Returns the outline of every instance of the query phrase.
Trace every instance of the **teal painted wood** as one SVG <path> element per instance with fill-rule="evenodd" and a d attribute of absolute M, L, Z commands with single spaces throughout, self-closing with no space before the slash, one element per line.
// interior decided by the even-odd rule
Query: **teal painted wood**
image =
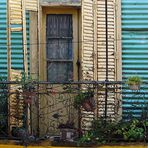
<path fill-rule="evenodd" d="M 30 20 L 29 11 L 27 11 L 26 14 L 26 31 L 27 41 L 27 45 L 28 59 L 28 71 L 30 74 L 30 45 L 31 47 L 30 42 Z"/>
<path fill-rule="evenodd" d="M 23 43 L 22 39 L 23 37 L 23 33 L 21 32 L 12 32 L 11 36 L 12 42 L 12 62 L 11 60 L 12 65 L 12 69 L 24 71 L 24 64 L 23 49 Z M 29 28 L 30 28 L 29 24 L 30 26 L 29 14 L 30 13 L 26 12 L 26 25 L 27 41 L 28 56 L 28 68 L 30 64 L 29 63 L 30 63 L 29 60 L 30 54 L 29 50 L 30 44 L 29 46 L 30 39 Z M 13 25 L 13 27 L 17 27 L 19 25 Z"/>
<path fill-rule="evenodd" d="M 0 76 L 8 77 L 7 76 L 7 39 L 6 41 L 7 37 L 7 30 L 6 26 L 7 28 L 6 22 L 7 24 L 6 19 L 6 0 L 0 0 Z"/>
<path fill-rule="evenodd" d="M 143 81 L 148 81 L 148 0 L 122 0 L 122 62 L 123 80 L 126 81 L 129 76 L 137 75 L 141 77 Z M 127 115 L 131 114 L 137 117 L 140 117 L 142 112 L 143 112 L 143 109 L 146 109 L 146 104 L 148 110 L 148 85 L 143 84 L 141 87 L 140 91 L 136 92 L 130 91 L 128 87 L 126 84 L 123 88 L 123 117 L 127 117 Z"/>

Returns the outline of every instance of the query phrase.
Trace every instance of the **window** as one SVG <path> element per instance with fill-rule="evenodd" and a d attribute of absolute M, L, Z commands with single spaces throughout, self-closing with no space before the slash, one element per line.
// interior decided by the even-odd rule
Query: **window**
<path fill-rule="evenodd" d="M 46 50 L 47 70 L 47 80 L 50 82 L 65 81 L 72 80 L 73 78 L 73 46 L 72 42 L 73 40 L 73 36 L 72 15 L 70 14 L 48 14 L 46 18 Z"/>

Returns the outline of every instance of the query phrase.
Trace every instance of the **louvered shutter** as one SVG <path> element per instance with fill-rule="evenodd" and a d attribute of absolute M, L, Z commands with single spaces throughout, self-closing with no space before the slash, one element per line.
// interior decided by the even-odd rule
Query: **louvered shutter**
<path fill-rule="evenodd" d="M 97 31 L 98 37 L 97 35 L 98 51 L 98 78 L 100 81 L 105 80 L 106 72 L 106 30 L 105 26 L 106 25 L 105 16 L 105 0 L 98 0 L 97 5 Z M 115 38 L 114 33 L 115 35 L 114 22 L 114 11 L 115 13 L 114 6 L 114 0 L 108 0 L 108 6 L 107 4 L 108 10 L 108 59 L 109 63 L 108 65 L 109 77 L 108 77 L 110 81 L 114 81 L 115 79 L 115 53 L 114 42 Z"/>
<path fill-rule="evenodd" d="M 22 24 L 22 0 L 11 0 L 10 3 L 10 23 L 13 24 Z"/>
<path fill-rule="evenodd" d="M 82 0 L 82 79 L 85 80 L 90 80 L 105 81 L 106 77 L 106 33 L 105 4 L 105 0 Z M 114 81 L 115 79 L 115 49 L 114 45 L 115 37 L 115 15 L 114 0 L 108 0 L 108 6 L 107 4 L 108 10 L 108 42 L 108 77 L 109 81 Z M 114 118 L 115 112 L 115 94 L 112 90 L 108 90 L 107 115 L 113 118 Z M 103 95 L 98 95 L 98 115 L 100 116 L 104 115 L 105 107 L 105 91 L 102 91 L 98 93 Z M 91 113 L 84 113 L 82 120 L 83 122 L 83 119 L 89 121 L 93 118 L 95 114 Z"/>
<path fill-rule="evenodd" d="M 104 81 L 106 77 L 106 29 L 105 10 L 105 0 L 98 0 L 97 3 L 97 34 L 98 59 L 98 80 L 100 81 Z M 109 81 L 115 81 L 115 49 L 114 44 L 115 38 L 114 33 L 115 35 L 115 26 L 114 21 L 115 23 L 114 16 L 115 11 L 114 6 L 114 0 L 108 0 L 107 3 L 108 30 L 108 77 Z M 113 118 L 115 117 L 116 111 L 115 113 L 116 105 L 116 101 L 115 94 L 113 90 L 108 89 L 107 108 L 107 116 Z M 105 95 L 99 95 L 98 102 L 99 114 L 100 116 L 104 115 L 105 107 Z M 103 94 L 106 92 L 99 92 Z"/>
<path fill-rule="evenodd" d="M 93 0 L 83 0 L 82 3 L 82 79 L 91 80 L 95 79 L 94 78 L 94 68 L 93 55 L 94 47 L 93 43 L 94 39 L 94 29 L 93 22 L 94 24 L 93 13 Z"/>
<path fill-rule="evenodd" d="M 39 10 L 38 9 L 38 0 L 26 0 L 26 10 L 35 11 Z"/>
<path fill-rule="evenodd" d="M 83 0 L 82 3 L 82 79 L 92 80 L 96 80 L 95 77 L 96 72 L 94 67 L 97 67 L 97 74 L 98 80 L 102 81 L 105 80 L 106 70 L 106 31 L 105 24 L 106 26 L 105 15 L 105 0 Z M 115 79 L 115 51 L 114 44 L 115 38 L 114 34 L 115 34 L 114 24 L 115 20 L 114 13 L 115 12 L 114 5 L 114 0 L 109 0 L 108 3 L 108 43 L 109 53 L 108 51 L 109 59 L 109 80 L 114 81 Z M 97 45 L 97 53 L 96 52 L 95 45 Z M 95 58 L 97 54 L 97 58 Z"/>

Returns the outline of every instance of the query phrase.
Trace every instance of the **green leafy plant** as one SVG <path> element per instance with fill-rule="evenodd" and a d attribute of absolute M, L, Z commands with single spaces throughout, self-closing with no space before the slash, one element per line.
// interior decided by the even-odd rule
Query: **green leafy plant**
<path fill-rule="evenodd" d="M 147 132 L 148 126 L 148 120 L 144 121 L 137 119 L 125 120 L 127 121 L 122 120 L 118 122 L 117 122 L 110 120 L 105 120 L 102 118 L 100 118 L 96 120 L 93 120 L 91 130 L 87 133 L 82 136 L 78 142 L 80 143 L 78 144 L 88 143 L 91 141 L 92 143 L 99 144 L 111 143 L 126 142 L 133 142 L 148 141 L 148 130 Z"/>
<path fill-rule="evenodd" d="M 36 84 L 37 83 L 34 83 L 38 81 L 32 78 L 32 77 L 27 75 L 26 73 L 22 72 L 21 74 L 21 78 L 16 77 L 16 83 L 17 81 L 20 86 L 21 84 L 22 89 L 25 90 L 31 90 L 35 88 Z"/>
<path fill-rule="evenodd" d="M 22 91 L 22 95 L 24 98 L 25 103 L 29 104 L 27 103 L 31 104 L 32 100 L 32 97 L 35 96 L 36 96 L 35 87 L 36 89 L 37 80 L 33 79 L 32 77 L 27 75 L 26 73 L 22 72 L 21 74 L 21 78 L 16 77 L 16 81 L 20 87 L 20 88 Z"/>
<path fill-rule="evenodd" d="M 142 82 L 140 77 L 138 76 L 132 76 L 128 78 L 127 83 L 129 86 L 131 90 L 139 90 L 140 89 L 140 85 Z"/>
<path fill-rule="evenodd" d="M 144 139 L 144 130 L 145 130 L 142 122 L 136 119 L 134 119 L 128 122 L 126 122 L 120 123 L 119 127 L 116 133 L 120 135 L 123 139 L 125 141 L 140 141 Z"/>
<path fill-rule="evenodd" d="M 94 96 L 94 92 L 92 90 L 88 89 L 88 90 L 84 92 L 80 91 L 74 98 L 74 107 L 77 109 L 81 107 L 82 106 L 86 111 L 90 111 L 94 110 L 95 106 L 95 103 L 93 98 Z"/>
<path fill-rule="evenodd" d="M 132 76 L 128 78 L 127 83 L 129 85 L 139 85 L 143 82 L 141 82 L 141 78 L 138 76 Z"/>
<path fill-rule="evenodd" d="M 91 144 L 92 146 L 93 142 L 93 137 L 94 137 L 92 132 L 86 132 L 81 138 L 77 140 L 77 146 L 82 146 Z"/>

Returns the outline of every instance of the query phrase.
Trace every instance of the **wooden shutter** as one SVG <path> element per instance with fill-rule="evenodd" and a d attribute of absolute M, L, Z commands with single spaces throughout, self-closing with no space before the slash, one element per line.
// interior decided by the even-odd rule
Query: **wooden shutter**
<path fill-rule="evenodd" d="M 98 79 L 102 81 L 103 80 L 105 80 L 106 72 L 106 59 L 105 61 L 106 55 L 106 31 L 105 24 L 106 26 L 105 19 L 105 0 L 98 0 L 97 5 L 97 24 L 97 31 L 98 37 L 97 35 L 98 49 Z M 109 65 L 108 69 L 109 73 L 109 79 L 110 81 L 114 81 L 115 79 L 115 51 L 114 42 L 115 38 L 114 33 L 115 35 L 114 23 L 115 19 L 114 21 L 114 0 L 108 0 L 108 55 Z"/>
<path fill-rule="evenodd" d="M 10 3 L 10 23 L 13 24 L 22 24 L 22 0 L 11 0 Z"/>
<path fill-rule="evenodd" d="M 26 0 L 26 10 L 35 11 L 39 10 L 38 9 L 38 0 Z"/>
<path fill-rule="evenodd" d="M 94 47 L 93 43 L 94 39 L 94 29 L 93 22 L 94 24 L 93 13 L 93 0 L 83 0 L 82 3 L 82 79 L 91 80 L 95 79 L 94 78 L 94 64 L 93 59 Z"/>
<path fill-rule="evenodd" d="M 104 81 L 106 76 L 106 32 L 105 9 L 105 0 L 98 0 L 97 7 L 98 11 L 97 9 L 97 34 L 98 40 L 97 38 L 98 48 L 98 80 L 100 81 Z M 114 0 L 108 0 L 108 6 L 107 4 L 108 10 L 108 32 L 108 77 L 109 81 L 115 81 L 115 49 L 114 44 L 115 38 L 114 33 L 115 35 L 115 31 L 114 26 L 115 28 L 114 21 Z M 108 94 L 107 111 L 107 115 L 112 118 L 114 118 L 116 113 L 115 111 L 116 101 L 115 94 L 113 90 L 109 90 L 108 88 Z M 105 105 L 104 107 L 105 101 L 105 96 L 102 95 L 98 97 L 99 103 L 99 107 L 98 105 L 99 111 L 99 115 L 103 115 L 105 110 Z M 102 93 L 103 95 L 103 92 Z"/>
<path fill-rule="evenodd" d="M 105 81 L 106 77 L 106 33 L 105 4 L 105 0 L 83 0 L 82 3 L 82 79 L 102 81 Z M 114 44 L 115 38 L 115 17 L 114 13 L 115 11 L 114 4 L 114 0 L 109 0 L 107 1 L 108 13 L 108 57 L 108 77 L 109 81 L 114 81 L 115 79 L 115 48 Z M 116 100 L 114 91 L 112 90 L 108 90 L 107 114 L 111 117 L 114 117 L 115 113 L 115 100 Z M 104 103 L 105 105 L 105 91 L 102 91 L 98 93 L 103 95 L 98 95 L 98 113 L 96 113 L 100 116 L 104 115 L 105 108 Z M 86 120 L 91 120 L 95 114 L 91 113 L 92 114 L 85 113 L 85 114 L 82 119 L 82 123 L 84 118 L 85 121 Z"/>
<path fill-rule="evenodd" d="M 82 79 L 93 80 L 98 80 L 102 81 L 105 80 L 106 72 L 106 31 L 105 24 L 106 26 L 105 17 L 105 0 L 83 0 L 82 3 Z M 108 51 L 109 57 L 109 80 L 114 81 L 115 79 L 115 62 L 114 37 L 114 9 L 114 0 L 109 0 L 108 3 L 108 43 L 109 53 Z M 96 78 L 95 74 L 96 75 L 98 76 Z M 96 48 L 97 45 L 97 50 Z"/>

